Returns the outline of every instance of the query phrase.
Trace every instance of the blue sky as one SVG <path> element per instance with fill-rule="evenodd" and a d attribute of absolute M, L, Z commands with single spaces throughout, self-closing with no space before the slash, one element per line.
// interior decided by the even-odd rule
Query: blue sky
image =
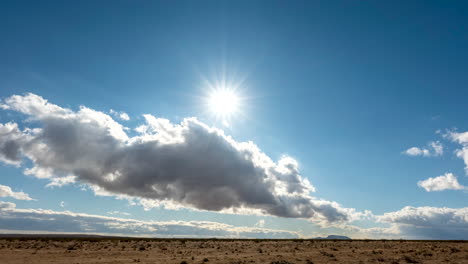
<path fill-rule="evenodd" d="M 0 107 L 0 120 L 4 134 L 0 134 L 0 199 L 5 205 L 0 218 L 0 231 L 20 231 L 118 233 L 95 223 L 103 220 L 122 224 L 122 218 L 145 222 L 146 230 L 118 229 L 127 234 L 202 236 L 249 236 L 308 237 L 337 233 L 357 237 L 466 239 L 468 235 L 467 178 L 465 168 L 468 162 L 468 127 L 465 120 L 468 76 L 468 32 L 467 5 L 461 1 L 376 1 L 372 2 L 330 1 L 176 1 L 171 3 L 154 1 L 81 1 L 74 3 L 55 1 L 10 1 L 0 11 Z M 170 156 L 165 148 L 156 148 L 146 156 L 154 167 L 143 170 L 136 142 L 117 143 L 108 138 L 95 142 L 97 135 L 109 133 L 109 126 L 120 129 L 130 138 L 178 133 L 176 128 L 164 128 L 162 120 L 151 122 L 144 114 L 169 120 L 171 125 L 180 124 L 186 118 L 195 117 L 197 122 L 181 126 L 194 136 L 198 132 L 220 144 L 214 147 L 222 167 L 203 159 L 201 139 L 188 146 L 183 156 Z M 252 163 L 231 163 L 233 153 L 256 152 L 251 148 L 240 150 L 236 143 L 250 141 L 275 164 L 256 166 L 266 170 L 276 170 L 274 183 L 266 181 L 272 171 L 257 176 L 263 191 L 272 191 L 274 202 L 266 204 L 247 195 Z M 135 180 L 128 185 L 107 186 L 100 173 L 89 177 L 86 166 L 105 169 L 110 162 L 126 180 L 138 179 L 145 183 L 159 185 L 161 178 L 169 177 L 177 190 L 157 197 L 139 188 Z M 206 101 L 224 78 L 227 89 L 234 89 L 239 98 L 238 112 L 221 119 Z M 86 218 L 88 229 L 71 225 L 60 229 L 39 221 L 33 224 L 27 221 L 33 215 L 47 217 L 46 209 L 59 213 L 68 220 Z M 228 193 L 231 187 L 237 201 L 226 199 L 224 209 L 239 209 L 239 205 L 262 212 L 226 212 L 207 202 L 221 189 Z M 58 147 L 49 153 L 31 154 L 32 141 Z M 105 154 L 93 152 L 93 147 L 78 152 L 74 146 L 94 145 L 107 141 Z M 171 232 L 150 231 L 146 225 L 167 226 L 167 221 L 179 221 Z M 62 186 L 46 187 L 53 179 L 75 175 L 74 181 Z M 153 201 L 171 201 L 171 206 L 142 207 L 141 197 Z M 54 171 L 48 176 L 24 172 L 35 165 Z M 59 126 L 51 104 L 71 112 L 61 117 L 65 121 Z M 183 169 L 196 175 L 199 182 L 192 186 L 178 186 L 188 178 Z M 122 143 L 128 144 L 117 153 L 133 160 L 130 164 L 109 154 Z M 57 142 L 64 133 L 77 133 L 76 142 Z M 268 189 L 271 184 L 292 186 L 285 194 Z M 281 159 L 297 170 L 285 174 L 280 171 Z M 229 224 L 231 232 L 218 234 L 220 223 Z M 8 144 L 17 146 L 17 157 L 8 156 Z M 70 157 L 69 164 L 41 157 Z M 101 133 L 83 125 L 94 120 Z M 79 114 L 80 105 L 93 110 L 92 114 Z M 202 222 L 211 224 L 200 231 L 193 226 Z M 197 191 L 198 199 L 186 200 L 192 190 Z M 171 168 L 161 160 L 166 155 L 171 157 Z M 102 122 L 101 113 L 117 123 Z M 25 128 L 41 128 L 40 132 L 30 134 Z M 316 191 L 308 194 L 306 178 Z M 138 147 L 153 146 L 141 138 Z M 176 154 L 180 142 L 169 142 Z M 119 119 L 119 112 L 128 114 L 129 120 Z M 103 155 L 110 159 L 103 163 L 95 162 Z M 14 226 L 7 219 L 26 221 Z M 134 130 L 146 124 L 145 134 Z M 209 183 L 220 180 L 215 191 Z M 90 185 L 106 190 L 105 196 Z M 294 194 L 292 185 L 304 191 Z M 306 208 L 293 211 L 299 203 Z M 6 123 L 17 123 L 17 130 Z M 26 226 L 38 226 L 30 231 Z M 216 175 L 216 180 L 206 175 Z"/>

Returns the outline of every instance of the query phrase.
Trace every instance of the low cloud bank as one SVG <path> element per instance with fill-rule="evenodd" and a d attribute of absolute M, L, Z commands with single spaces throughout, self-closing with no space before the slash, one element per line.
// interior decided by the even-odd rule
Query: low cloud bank
<path fill-rule="evenodd" d="M 265 227 L 265 221 L 261 220 L 253 227 L 242 227 L 208 221 L 144 221 L 132 219 L 94 215 L 64 211 L 58 211 L 39 209 L 18 209 L 14 203 L 0 201 L 0 222 L 1 232 L 15 232 L 20 231 L 24 233 L 82 233 L 160 237 L 208 237 L 261 238 L 302 238 L 303 234 L 290 231 L 269 229 Z M 398 211 L 386 213 L 382 215 L 368 215 L 368 219 L 389 227 L 380 227 L 364 228 L 347 225 L 332 229 L 334 233 L 347 233 L 356 238 L 416 239 L 466 239 L 468 235 L 468 208 L 409 207 L 409 206 Z M 109 212 L 109 214 L 123 214 L 120 212 Z"/>
<path fill-rule="evenodd" d="M 77 213 L 66 211 L 59 212 L 50 210 L 36 209 L 18 209 L 14 203 L 0 201 L 0 226 L 4 233 L 10 230 L 20 230 L 23 232 L 38 233 L 42 232 L 65 233 L 85 233 L 119 235 L 146 236 L 153 237 L 223 237 L 227 238 L 231 237 L 240 238 L 298 238 L 298 234 L 294 232 L 254 227 L 239 227 L 216 222 L 202 221 L 168 221 L 164 222 L 154 221 L 142 221 L 138 220 Z"/>
<path fill-rule="evenodd" d="M 398 237 L 416 239 L 457 239 L 466 240 L 468 237 L 468 207 L 462 208 L 449 208 L 427 207 L 412 207 L 408 206 L 398 211 L 387 213 L 376 217 L 378 222 L 391 224 L 391 227 L 386 229 L 375 229 L 370 231 L 378 231 L 384 234 L 386 233 L 394 237 Z"/>

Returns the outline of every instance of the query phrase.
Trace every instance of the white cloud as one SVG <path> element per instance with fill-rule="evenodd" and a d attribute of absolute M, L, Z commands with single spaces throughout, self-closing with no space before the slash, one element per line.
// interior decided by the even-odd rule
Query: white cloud
<path fill-rule="evenodd" d="M 0 186 L 0 197 L 10 197 L 19 200 L 34 200 L 27 194 L 23 192 L 14 192 L 9 186 L 1 185 Z"/>
<path fill-rule="evenodd" d="M 413 147 L 408 149 L 407 149 L 404 153 L 411 156 L 417 156 L 421 155 L 423 156 L 427 156 L 429 155 L 429 151 L 426 149 L 421 149 L 417 147 Z"/>
<path fill-rule="evenodd" d="M 460 133 L 451 131 L 444 135 L 445 137 L 450 139 L 455 142 L 456 142 L 462 145 L 461 149 L 456 150 L 456 155 L 460 158 L 464 160 L 465 166 L 465 171 L 467 176 L 468 174 L 468 131 L 466 132 Z"/>
<path fill-rule="evenodd" d="M 464 186 L 460 184 L 459 183 L 455 175 L 451 173 L 445 173 L 445 174 L 437 177 L 431 178 L 425 179 L 427 180 L 420 181 L 417 183 L 419 187 L 423 188 L 428 192 L 434 191 L 453 190 L 468 190 L 468 187 Z"/>
<path fill-rule="evenodd" d="M 299 233 L 288 231 L 261 228 L 259 227 L 241 227 L 221 223 L 205 221 L 143 221 L 131 219 L 76 213 L 68 211 L 60 212 L 50 210 L 38 209 L 20 209 L 16 208 L 14 203 L 0 202 L 0 225 L 3 230 L 19 230 L 30 233 L 45 232 L 61 232 L 84 233 L 118 235 L 144 236 L 159 237 L 215 237 L 260 238 L 295 238 L 299 237 Z"/>
<path fill-rule="evenodd" d="M 29 120 L 35 120 L 41 127 L 21 131 L 16 124 L 10 123 L 3 125 L 9 133 L 0 134 L 0 145 L 10 145 L 6 148 L 0 148 L 0 158 L 5 162 L 20 164 L 22 157 L 26 157 L 35 165 L 24 172 L 40 178 L 48 178 L 52 181 L 48 186 L 58 186 L 72 182 L 70 176 L 74 176 L 73 181 L 96 187 L 102 193 L 141 199 L 150 207 L 156 204 L 166 204 L 210 211 L 254 211 L 275 216 L 301 218 L 324 224 L 348 221 L 358 214 L 354 209 L 341 207 L 338 203 L 314 198 L 310 193 L 316 190 L 309 181 L 300 175 L 298 163 L 292 158 L 286 156 L 275 162 L 258 148 L 253 142 L 238 142 L 219 129 L 210 127 L 194 118 L 186 118 L 179 124 L 174 124 L 167 120 L 144 114 L 146 123 L 135 129 L 139 134 L 130 138 L 127 134 L 123 126 L 104 113 L 81 106 L 77 112 L 50 103 L 39 95 L 27 94 L 23 96 L 15 95 L 3 100 L 10 110 L 24 113 Z"/>
<path fill-rule="evenodd" d="M 118 118 L 125 121 L 129 121 L 130 119 L 129 115 L 126 113 L 122 111 L 118 112 L 120 111 L 116 111 L 112 109 L 109 112 L 109 113 Z"/>
<path fill-rule="evenodd" d="M 434 156 L 439 156 L 443 155 L 443 145 L 438 141 L 434 142 L 430 142 L 430 145 L 434 151 Z"/>
<path fill-rule="evenodd" d="M 403 153 L 410 156 L 421 156 L 428 157 L 439 156 L 443 155 L 443 144 L 438 141 L 433 141 L 428 144 L 428 148 L 424 148 L 412 147 L 404 151 Z"/>

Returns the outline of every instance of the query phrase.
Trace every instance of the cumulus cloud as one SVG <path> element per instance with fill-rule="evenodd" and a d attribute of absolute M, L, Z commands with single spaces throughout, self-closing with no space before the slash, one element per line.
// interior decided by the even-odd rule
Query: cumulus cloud
<path fill-rule="evenodd" d="M 0 186 L 0 197 L 10 197 L 19 200 L 33 200 L 29 195 L 23 192 L 14 192 L 9 186 L 1 185 Z"/>
<path fill-rule="evenodd" d="M 380 216 L 376 216 L 379 222 L 391 224 L 392 226 L 386 229 L 382 228 L 371 230 L 370 231 L 386 233 L 386 232 L 395 236 L 418 239 L 466 239 L 468 236 L 468 207 L 462 208 L 449 208 L 427 207 L 412 207 L 408 206 L 398 211 L 387 213 Z"/>
<path fill-rule="evenodd" d="M 421 156 L 428 157 L 435 156 L 439 156 L 443 155 L 443 144 L 438 141 L 434 141 L 429 143 L 427 148 L 412 147 L 404 151 L 403 153 L 410 156 Z"/>
<path fill-rule="evenodd" d="M 425 179 L 427 180 L 420 181 L 417 183 L 419 187 L 423 188 L 428 192 L 434 191 L 453 190 L 468 190 L 468 187 L 461 185 L 458 181 L 455 175 L 451 173 L 445 173 L 445 174 L 437 177 L 431 178 Z"/>
<path fill-rule="evenodd" d="M 3 230 L 20 230 L 24 232 L 63 232 L 120 235 L 142 236 L 155 237 L 224 237 L 253 238 L 297 238 L 298 234 L 294 232 L 254 227 L 240 227 L 221 223 L 205 221 L 143 221 L 131 219 L 76 213 L 68 211 L 59 212 L 50 210 L 38 209 L 17 209 L 14 203 L 0 202 L 0 225 Z"/>
<path fill-rule="evenodd" d="M 116 111 L 112 109 L 108 112 L 114 116 L 120 119 L 125 121 L 129 121 L 130 119 L 129 115 L 126 113 L 122 111 L 118 112 L 120 111 Z"/>
<path fill-rule="evenodd" d="M 168 120 L 149 115 L 144 115 L 145 123 L 136 128 L 137 135 L 130 137 L 126 134 L 124 127 L 107 114 L 82 106 L 76 111 L 58 106 L 37 95 L 27 94 L 10 96 L 4 100 L 3 104 L 8 111 L 17 111 L 25 114 L 32 124 L 39 124 L 38 127 L 20 130 L 16 123 L 6 123 L 0 129 L 0 147 L 0 159 L 5 162 L 19 165 L 23 156 L 31 160 L 34 166 L 25 170 L 26 174 L 51 180 L 50 187 L 71 182 L 71 178 L 64 180 L 56 179 L 73 176 L 73 181 L 96 187 L 104 193 L 140 198 L 158 204 L 163 203 L 210 211 L 253 211 L 275 216 L 286 217 L 303 218 L 320 223 L 333 223 L 347 221 L 357 213 L 353 209 L 345 208 L 334 202 L 318 199 L 309 194 L 315 190 L 309 181 L 300 175 L 297 161 L 290 157 L 283 157 L 276 162 L 266 155 L 252 142 L 238 142 L 219 129 L 210 127 L 194 118 L 187 118 L 177 125 Z"/>
<path fill-rule="evenodd" d="M 451 131 L 453 132 L 448 132 L 445 136 L 453 141 L 458 143 L 462 145 L 462 148 L 456 150 L 456 155 L 460 158 L 464 160 L 465 166 L 465 171 L 467 176 L 468 174 L 468 132 L 458 133 L 459 132 L 455 132 Z"/>

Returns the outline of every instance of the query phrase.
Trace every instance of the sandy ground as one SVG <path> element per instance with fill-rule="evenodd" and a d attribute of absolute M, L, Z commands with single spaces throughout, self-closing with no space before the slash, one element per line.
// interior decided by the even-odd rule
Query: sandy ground
<path fill-rule="evenodd" d="M 0 263 L 4 264 L 13 263 L 65 263 L 69 264 L 86 263 L 175 263 L 179 264 L 190 263 L 227 263 L 231 264 L 252 263 L 282 264 L 295 263 L 319 264 L 324 263 L 468 263 L 468 241 L 462 242 L 428 241 L 358 241 L 282 240 L 278 241 L 268 240 L 137 240 L 115 239 L 61 239 L 39 239 L 35 240 L 23 239 L 0 239 Z"/>

